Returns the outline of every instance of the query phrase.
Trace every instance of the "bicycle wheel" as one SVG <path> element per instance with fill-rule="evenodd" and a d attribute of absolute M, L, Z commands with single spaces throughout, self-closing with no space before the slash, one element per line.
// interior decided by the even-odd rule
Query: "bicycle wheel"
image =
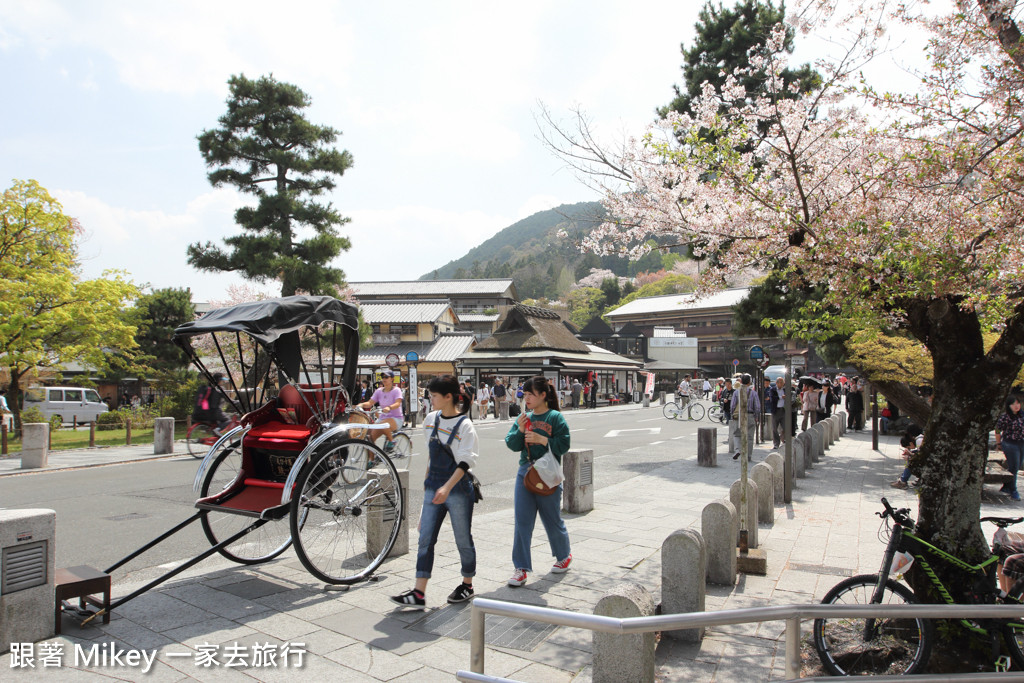
<path fill-rule="evenodd" d="M 691 420 L 699 420 L 703 418 L 705 414 L 705 410 L 704 406 L 698 403 L 691 403 L 687 409 L 688 418 Z"/>
<path fill-rule="evenodd" d="M 195 458 L 200 459 L 206 456 L 211 446 L 215 443 L 217 438 L 210 424 L 202 422 L 196 422 L 189 429 L 186 436 L 187 448 L 189 453 Z"/>
<path fill-rule="evenodd" d="M 861 619 L 828 618 L 814 620 L 814 645 L 824 668 L 832 675 L 908 675 L 919 672 L 928 662 L 934 638 L 934 626 L 929 619 Z M 870 604 L 878 579 L 878 575 L 859 575 L 847 579 L 834 586 L 821 601 L 825 604 Z M 891 579 L 887 579 L 881 601 L 883 605 L 916 603 L 917 599 L 909 588 Z M 866 640 L 866 631 L 872 633 Z"/>
<path fill-rule="evenodd" d="M 364 441 L 346 439 L 323 444 L 299 473 L 291 505 L 291 528 L 297 554 L 302 564 L 315 576 L 328 583 L 351 584 L 366 579 L 386 559 L 394 544 L 405 515 L 403 494 L 393 462 L 377 447 Z M 355 460 L 368 463 L 363 476 L 354 483 L 347 482 L 342 473 L 346 463 Z"/>
<path fill-rule="evenodd" d="M 712 405 L 707 411 L 706 416 L 711 422 L 717 421 L 724 424 L 725 423 L 724 416 L 724 411 L 720 405 Z"/>
<path fill-rule="evenodd" d="M 673 402 L 667 402 L 663 408 L 663 414 L 666 418 L 670 419 L 674 419 L 678 418 L 680 410 L 678 405 Z"/>
<path fill-rule="evenodd" d="M 1024 620 L 1013 620 L 1002 625 L 1001 630 L 1015 669 L 1024 671 Z M 1024 604 L 1024 578 L 1015 582 L 1008 595 L 1003 601 L 1004 604 Z"/>
<path fill-rule="evenodd" d="M 394 444 L 394 448 L 390 455 L 391 458 L 396 459 L 406 458 L 412 455 L 412 441 L 408 434 L 402 432 L 394 433 L 392 439 Z"/>
<path fill-rule="evenodd" d="M 256 564 L 270 560 L 284 552 L 292 542 L 288 523 L 283 514 L 279 518 L 270 520 L 257 529 L 218 551 L 225 558 L 241 564 Z M 242 462 L 240 442 L 236 440 L 227 446 L 216 457 L 205 477 L 201 489 L 202 498 L 218 493 L 233 483 L 239 474 Z M 245 528 L 254 521 L 252 517 L 210 510 L 201 517 L 202 528 L 211 545 L 215 545 Z"/>

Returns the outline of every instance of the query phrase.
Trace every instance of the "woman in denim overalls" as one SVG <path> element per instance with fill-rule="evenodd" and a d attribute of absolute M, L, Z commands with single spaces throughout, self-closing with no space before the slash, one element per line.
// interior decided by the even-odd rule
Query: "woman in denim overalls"
<path fill-rule="evenodd" d="M 434 412 L 427 415 L 423 426 L 429 449 L 429 459 L 424 488 L 424 503 L 421 511 L 415 585 L 414 589 L 390 598 L 395 604 L 416 609 L 425 608 L 425 591 L 433 567 L 434 549 L 441 526 L 447 514 L 451 515 L 452 527 L 461 561 L 462 581 L 446 600 L 453 604 L 470 600 L 474 593 L 472 581 L 476 568 L 476 554 L 471 532 L 474 494 L 467 472 L 477 459 L 477 434 L 467 414 L 472 398 L 460 392 L 458 381 L 452 375 L 444 375 L 429 381 L 428 388 Z"/>

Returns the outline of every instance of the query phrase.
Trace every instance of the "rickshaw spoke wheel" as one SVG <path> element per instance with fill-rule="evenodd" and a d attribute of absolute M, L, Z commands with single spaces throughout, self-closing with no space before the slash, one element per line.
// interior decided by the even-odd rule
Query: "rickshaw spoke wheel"
<path fill-rule="evenodd" d="M 228 559 L 241 564 L 258 564 L 277 557 L 292 544 L 288 518 L 283 517 L 279 519 L 273 519 L 218 552 Z M 215 458 L 204 480 L 201 490 L 201 497 L 206 497 L 220 492 L 234 481 L 242 467 L 241 443 L 236 440 L 223 449 Z M 212 546 L 237 533 L 252 523 L 252 517 L 211 510 L 200 519 L 203 530 Z"/>
<path fill-rule="evenodd" d="M 403 495 L 395 465 L 378 447 L 363 440 L 345 439 L 322 444 L 312 455 L 298 476 L 290 514 L 292 535 L 299 560 L 314 576 L 328 583 L 349 584 L 366 579 L 384 562 L 393 547 L 405 512 Z"/>

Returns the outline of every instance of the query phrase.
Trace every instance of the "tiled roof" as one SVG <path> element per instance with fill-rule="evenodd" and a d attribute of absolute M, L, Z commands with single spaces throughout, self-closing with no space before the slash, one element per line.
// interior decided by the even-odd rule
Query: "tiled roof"
<path fill-rule="evenodd" d="M 410 300 L 388 301 L 370 301 L 360 304 L 360 308 L 364 321 L 369 324 L 392 323 L 429 323 L 438 320 L 452 306 L 446 298 L 442 300 L 422 300 L 418 301 Z"/>
<path fill-rule="evenodd" d="M 677 312 L 732 307 L 747 297 L 750 288 L 737 288 L 724 290 L 698 299 L 693 293 L 667 295 L 637 299 L 604 314 L 607 318 L 612 319 L 648 314 Z"/>
<path fill-rule="evenodd" d="M 434 342 L 409 342 L 386 346 L 376 346 L 359 352 L 359 365 L 363 367 L 383 365 L 388 354 L 394 353 L 404 360 L 406 354 L 410 351 L 416 351 L 420 357 L 420 362 L 451 362 L 469 350 L 475 341 L 475 335 L 470 332 L 453 332 L 439 335 Z"/>
<path fill-rule="evenodd" d="M 392 281 L 382 282 L 349 282 L 348 284 L 357 300 L 360 296 L 390 296 L 399 297 L 409 295 L 431 295 L 440 297 L 454 294 L 463 295 L 503 295 L 513 284 L 513 279 L 454 280 Z"/>
<path fill-rule="evenodd" d="M 473 323 L 494 322 L 500 317 L 499 314 L 491 314 L 487 315 L 481 314 L 461 314 L 459 317 L 459 321 L 463 323 Z"/>

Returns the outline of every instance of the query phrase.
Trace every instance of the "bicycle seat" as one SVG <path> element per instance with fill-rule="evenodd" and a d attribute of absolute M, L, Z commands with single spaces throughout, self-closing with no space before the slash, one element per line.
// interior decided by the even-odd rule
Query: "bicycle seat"
<path fill-rule="evenodd" d="M 1024 522 L 1024 517 L 1016 517 L 1012 518 L 1000 517 L 985 517 L 980 519 L 981 522 L 990 522 L 1001 528 L 1005 528 L 1012 525 Z"/>

